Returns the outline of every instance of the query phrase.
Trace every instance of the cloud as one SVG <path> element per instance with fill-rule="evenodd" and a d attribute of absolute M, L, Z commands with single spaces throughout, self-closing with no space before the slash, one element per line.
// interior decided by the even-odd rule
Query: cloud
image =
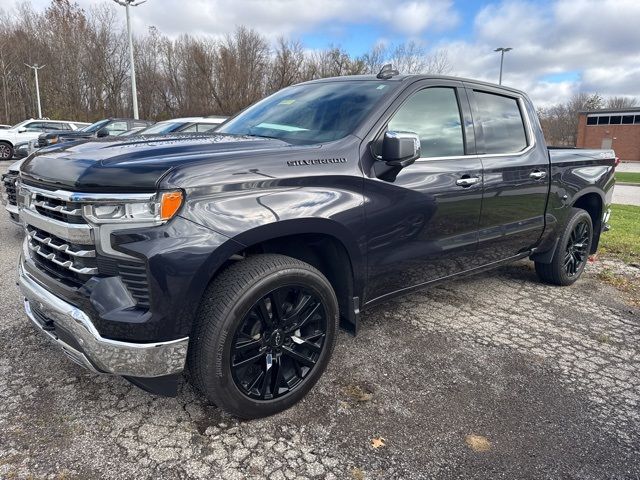
<path fill-rule="evenodd" d="M 441 42 L 438 47 L 448 49 L 454 73 L 495 82 L 499 75 L 499 54 L 493 51 L 497 46 L 514 47 L 505 56 L 503 83 L 527 91 L 537 105 L 542 106 L 565 100 L 568 96 L 579 91 L 591 92 L 596 91 L 604 95 L 623 95 L 640 97 L 640 0 L 561 0 L 543 3 L 507 0 L 484 7 L 475 16 L 471 40 L 465 41 Z M 572 81 L 549 82 L 549 76 L 572 72 L 579 72 Z"/>
<path fill-rule="evenodd" d="M 457 3 L 452 0 L 334 0 L 149 0 L 132 11 L 136 31 L 141 33 L 152 25 L 171 37 L 185 33 L 219 37 L 242 25 L 256 30 L 272 40 L 279 36 L 297 38 L 312 34 L 317 40 L 312 48 L 318 48 L 326 37 L 326 45 L 344 43 L 353 45 L 363 31 L 376 31 L 366 41 L 360 38 L 360 46 L 376 38 L 383 39 L 385 44 L 397 44 L 406 39 L 416 40 L 419 44 L 447 50 L 454 74 L 496 82 L 499 74 L 500 56 L 492 50 L 503 45 L 515 49 L 505 55 L 504 83 L 529 92 L 538 106 L 563 100 L 577 91 L 597 91 L 603 95 L 624 95 L 640 97 L 640 0 L 501 0 Z M 84 9 L 99 3 L 108 4 L 110 0 L 76 0 Z M 32 0 L 35 9 L 41 10 L 50 4 L 50 0 Z M 23 0 L 1 0 L 2 7 L 6 8 Z M 475 10 L 462 17 L 462 8 Z"/>

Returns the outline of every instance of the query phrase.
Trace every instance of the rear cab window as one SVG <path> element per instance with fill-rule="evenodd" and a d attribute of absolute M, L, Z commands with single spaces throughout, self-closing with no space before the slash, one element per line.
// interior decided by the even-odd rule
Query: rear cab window
<path fill-rule="evenodd" d="M 484 154 L 508 154 L 517 153 L 527 148 L 528 143 L 523 115 L 517 98 L 475 90 L 473 92 L 477 108 L 474 118 L 474 123 L 481 128 L 484 142 Z"/>

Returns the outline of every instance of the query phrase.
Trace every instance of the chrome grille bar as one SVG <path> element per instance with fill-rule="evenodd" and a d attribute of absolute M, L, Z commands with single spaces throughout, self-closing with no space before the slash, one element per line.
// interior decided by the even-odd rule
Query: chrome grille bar
<path fill-rule="evenodd" d="M 44 201 L 36 201 L 33 203 L 36 207 L 40 207 L 49 211 L 58 212 L 62 214 L 77 216 L 82 216 L 82 208 L 72 209 L 68 209 L 63 205 L 54 205 L 48 202 Z"/>
<path fill-rule="evenodd" d="M 38 242 L 51 248 L 74 257 L 93 258 L 97 255 L 95 250 L 74 250 L 67 244 L 58 244 L 50 237 L 42 237 L 38 236 L 36 232 L 32 230 L 28 230 L 28 234 L 30 238 Z"/>
<path fill-rule="evenodd" d="M 74 265 L 73 261 L 61 259 L 57 257 L 55 253 L 47 253 L 40 248 L 42 247 L 29 243 L 29 249 L 37 254 L 50 261 L 58 265 L 71 271 L 79 274 L 90 275 L 94 275 L 98 273 L 98 269 L 91 267 L 83 267 L 79 268 Z"/>
<path fill-rule="evenodd" d="M 20 214 L 24 223 L 31 225 L 41 230 L 51 234 L 59 238 L 74 244 L 89 245 L 94 245 L 90 226 L 86 224 L 72 224 L 53 219 L 39 214 L 30 209 L 22 208 Z"/>

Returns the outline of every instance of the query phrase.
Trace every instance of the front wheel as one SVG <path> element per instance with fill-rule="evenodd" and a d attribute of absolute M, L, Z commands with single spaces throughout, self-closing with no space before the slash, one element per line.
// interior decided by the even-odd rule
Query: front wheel
<path fill-rule="evenodd" d="M 193 383 L 210 401 L 229 413 L 242 418 L 256 418 L 271 415 L 290 407 L 306 395 L 320 377 L 327 365 L 334 347 L 338 321 L 338 306 L 334 291 L 326 278 L 315 268 L 301 261 L 281 255 L 268 254 L 253 256 L 232 265 L 216 278 L 208 288 L 197 313 L 196 322 L 189 346 L 188 370 Z"/>
<path fill-rule="evenodd" d="M 14 152 L 12 145 L 6 142 L 0 142 L 0 160 L 9 160 L 13 158 Z"/>
<path fill-rule="evenodd" d="M 547 283 L 563 286 L 571 285 L 580 277 L 586 265 L 591 248 L 593 233 L 592 219 L 586 211 L 577 208 L 573 208 L 567 220 L 565 229 L 560 239 L 551 263 L 545 264 L 535 261 L 535 268 L 539 278 Z"/>

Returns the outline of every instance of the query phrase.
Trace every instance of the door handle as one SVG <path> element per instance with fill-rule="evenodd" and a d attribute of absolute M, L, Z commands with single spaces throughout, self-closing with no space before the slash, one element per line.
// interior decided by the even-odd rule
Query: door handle
<path fill-rule="evenodd" d="M 464 177 L 457 180 L 456 181 L 456 185 L 463 187 L 469 187 L 479 182 L 481 178 L 477 177 Z"/>
<path fill-rule="evenodd" d="M 542 171 L 536 170 L 532 172 L 531 172 L 529 176 L 534 179 L 537 180 L 539 180 L 545 178 L 547 174 L 546 171 Z"/>

